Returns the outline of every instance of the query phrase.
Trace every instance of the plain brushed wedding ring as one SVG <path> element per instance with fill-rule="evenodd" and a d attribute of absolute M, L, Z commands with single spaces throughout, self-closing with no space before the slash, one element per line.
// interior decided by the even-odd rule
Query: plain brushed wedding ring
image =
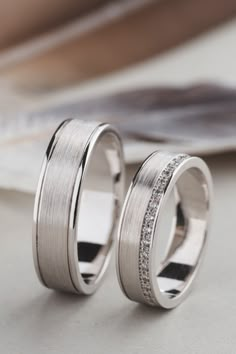
<path fill-rule="evenodd" d="M 33 250 L 35 267 L 39 278 L 44 285 L 50 288 L 77 293 L 90 294 L 94 292 L 102 279 L 109 262 L 114 237 L 122 203 L 124 184 L 124 164 L 122 147 L 119 135 L 110 125 L 96 122 L 84 122 L 77 120 L 64 121 L 54 134 L 49 144 L 43 164 L 35 200 L 33 236 Z"/>
<path fill-rule="evenodd" d="M 125 295 L 131 300 L 155 306 L 160 306 L 166 308 L 172 308 L 178 305 L 188 294 L 201 263 L 207 239 L 212 196 L 212 181 L 208 167 L 201 159 L 182 154 L 174 154 L 162 152 L 154 152 L 143 164 L 134 178 L 127 195 L 120 222 L 117 253 L 117 272 L 121 287 Z M 163 228 L 163 219 L 167 218 L 171 204 L 173 213 L 168 220 L 167 229 Z M 163 248 L 163 234 L 165 243 Z"/>

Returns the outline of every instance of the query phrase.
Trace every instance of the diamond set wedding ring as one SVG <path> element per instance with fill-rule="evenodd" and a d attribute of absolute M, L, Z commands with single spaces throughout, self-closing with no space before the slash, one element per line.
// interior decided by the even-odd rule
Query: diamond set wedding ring
<path fill-rule="evenodd" d="M 180 304 L 189 292 L 202 260 L 207 240 L 212 197 L 212 184 L 211 177 L 208 167 L 201 159 L 182 154 L 174 154 L 162 152 L 154 152 L 143 164 L 134 178 L 127 195 L 120 222 L 117 251 L 117 271 L 120 285 L 125 295 L 131 300 L 155 306 L 160 306 L 166 308 L 172 308 Z"/>
<path fill-rule="evenodd" d="M 114 237 L 119 219 L 117 251 L 117 273 L 121 289 L 130 300 L 154 306 L 170 309 L 180 304 L 190 291 L 204 255 L 208 236 L 212 199 L 212 184 L 211 175 L 207 166 L 201 159 L 184 154 L 177 154 L 165 152 L 155 152 L 145 160 L 133 179 L 121 213 L 124 190 L 124 160 L 121 140 L 116 130 L 107 124 L 95 122 L 84 122 L 77 120 L 68 120 L 63 122 L 51 138 L 42 167 L 35 199 L 33 235 L 33 250 L 35 267 L 39 278 L 46 287 L 75 293 L 90 294 L 95 291 L 103 278 L 110 259 Z"/>
<path fill-rule="evenodd" d="M 34 263 L 39 278 L 44 285 L 50 288 L 77 293 L 90 294 L 94 292 L 102 279 L 110 259 L 114 236 L 122 204 L 124 188 L 124 167 L 122 146 L 118 133 L 109 125 L 96 122 L 84 122 L 77 120 L 66 120 L 55 132 L 49 144 L 43 164 L 36 195 L 34 213 L 33 242 Z"/>

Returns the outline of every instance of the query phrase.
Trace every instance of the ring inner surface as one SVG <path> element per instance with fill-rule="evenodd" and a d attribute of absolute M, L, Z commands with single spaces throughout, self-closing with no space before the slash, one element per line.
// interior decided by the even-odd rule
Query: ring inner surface
<path fill-rule="evenodd" d="M 95 282 L 102 270 L 111 247 L 113 239 L 113 235 L 115 208 L 114 174 L 113 167 L 109 160 L 118 161 L 117 152 L 115 148 L 110 135 L 106 133 L 98 142 L 88 162 L 86 173 L 84 177 L 83 187 L 78 217 L 77 230 L 77 253 L 79 265 L 79 269 L 85 283 L 88 284 Z"/>
<path fill-rule="evenodd" d="M 161 221 L 155 231 L 158 238 L 158 253 L 163 258 L 155 257 L 162 261 L 156 265 L 158 286 L 161 292 L 169 298 L 173 298 L 179 295 L 183 291 L 190 280 L 199 261 L 205 243 L 206 235 L 206 227 L 208 208 L 208 201 L 206 181 L 201 171 L 196 168 L 191 168 L 183 173 L 179 178 L 166 203 L 165 208 L 165 213 L 161 219 Z"/>

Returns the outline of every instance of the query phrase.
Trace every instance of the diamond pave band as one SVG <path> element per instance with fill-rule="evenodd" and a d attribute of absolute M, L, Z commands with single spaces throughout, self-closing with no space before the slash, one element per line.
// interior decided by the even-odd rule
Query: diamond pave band
<path fill-rule="evenodd" d="M 171 308 L 177 306 L 186 296 L 189 292 L 193 281 L 200 265 L 206 244 L 211 205 L 212 187 L 211 175 L 207 166 L 201 159 L 183 154 L 177 154 L 162 152 L 155 152 L 144 162 L 134 178 L 127 195 L 120 222 L 118 239 L 117 258 L 117 272 L 121 287 L 126 296 L 132 300 L 154 306 L 159 305 L 165 308 Z M 174 211 L 173 219 L 174 225 L 170 232 L 170 242 L 163 258 L 158 252 L 160 245 L 161 220 L 166 211 L 167 200 L 173 195 Z"/>
<path fill-rule="evenodd" d="M 167 165 L 163 170 L 158 177 L 154 187 L 152 193 L 143 222 L 141 233 L 141 237 L 139 255 L 139 274 L 140 282 L 144 297 L 149 304 L 152 305 L 157 304 L 153 295 L 150 282 L 149 263 L 150 252 L 151 240 L 153 236 L 154 226 L 154 222 L 155 218 L 161 199 L 171 177 L 174 171 L 179 165 L 182 161 L 188 157 L 188 155 L 180 154 L 173 158 Z"/>

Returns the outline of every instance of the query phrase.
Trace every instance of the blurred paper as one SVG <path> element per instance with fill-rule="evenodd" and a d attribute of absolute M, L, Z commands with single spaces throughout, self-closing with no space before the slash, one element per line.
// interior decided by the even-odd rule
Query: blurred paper
<path fill-rule="evenodd" d="M 236 150 L 236 90 L 212 85 L 199 85 L 185 88 L 150 88 L 124 92 L 113 95 L 84 101 L 64 102 L 44 109 L 31 111 L 0 116 L 0 186 L 5 188 L 22 190 L 30 192 L 35 192 L 39 172 L 42 160 L 51 135 L 59 123 L 65 119 L 73 117 L 85 120 L 96 120 L 113 123 L 119 130 L 124 140 L 125 159 L 127 163 L 139 163 L 155 150 L 160 149 L 201 155 Z"/>

